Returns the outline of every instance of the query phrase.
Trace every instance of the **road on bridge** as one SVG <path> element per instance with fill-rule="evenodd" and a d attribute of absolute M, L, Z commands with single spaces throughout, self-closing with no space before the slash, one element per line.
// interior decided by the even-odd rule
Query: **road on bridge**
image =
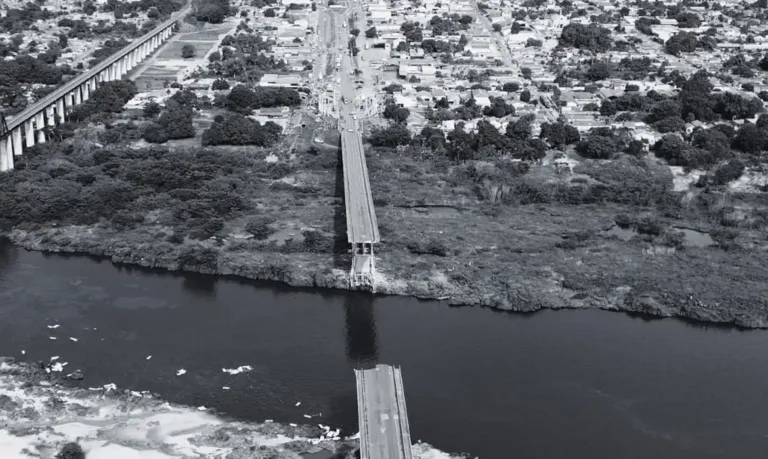
<path fill-rule="evenodd" d="M 335 33 L 336 51 L 341 58 L 340 69 L 335 76 L 341 98 L 339 105 L 339 128 L 341 135 L 345 190 L 345 197 L 348 241 L 352 243 L 375 243 L 380 241 L 377 222 L 370 187 L 362 139 L 358 127 L 354 69 L 353 61 L 347 48 L 350 36 L 348 27 L 337 27 L 334 29 L 322 29 L 324 33 Z M 337 26 L 348 22 L 346 11 L 333 13 Z"/>

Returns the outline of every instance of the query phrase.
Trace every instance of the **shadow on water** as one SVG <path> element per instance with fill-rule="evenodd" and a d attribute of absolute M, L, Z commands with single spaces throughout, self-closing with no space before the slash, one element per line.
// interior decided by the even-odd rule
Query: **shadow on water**
<path fill-rule="evenodd" d="M 330 398 L 329 403 L 330 412 L 324 418 L 326 424 L 341 429 L 343 436 L 349 436 L 354 434 L 359 431 L 357 411 L 357 394 L 355 389 L 351 389 L 339 395 Z M 351 412 L 356 415 L 350 416 Z"/>
<path fill-rule="evenodd" d="M 188 273 L 183 277 L 182 286 L 183 288 L 191 293 L 203 295 L 209 297 L 214 296 L 216 292 L 216 287 L 219 277 L 217 276 L 194 273 Z"/>
<path fill-rule="evenodd" d="M 0 278 L 2 278 L 4 271 L 12 269 L 16 265 L 18 258 L 18 250 L 15 250 L 10 241 L 6 238 L 0 237 Z"/>
<path fill-rule="evenodd" d="M 346 359 L 357 368 L 369 368 L 375 366 L 378 362 L 378 347 L 376 323 L 374 309 L 374 296 L 363 292 L 358 292 L 345 296 L 344 302 L 345 316 Z"/>
<path fill-rule="evenodd" d="M 337 163 L 335 179 L 335 186 L 334 195 L 337 199 L 337 204 L 335 207 L 333 224 L 334 228 L 333 264 L 336 269 L 349 269 L 351 263 L 351 259 L 348 252 L 349 244 L 347 239 L 345 209 L 344 194 L 344 181 L 341 147 L 335 153 L 337 156 Z"/>

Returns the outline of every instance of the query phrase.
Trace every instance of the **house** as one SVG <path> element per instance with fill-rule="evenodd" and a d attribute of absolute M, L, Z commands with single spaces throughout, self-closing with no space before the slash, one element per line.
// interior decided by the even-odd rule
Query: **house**
<path fill-rule="evenodd" d="M 291 74 L 280 75 L 276 74 L 264 74 L 259 82 L 259 86 L 272 87 L 290 87 L 297 88 L 302 85 L 300 76 Z"/>

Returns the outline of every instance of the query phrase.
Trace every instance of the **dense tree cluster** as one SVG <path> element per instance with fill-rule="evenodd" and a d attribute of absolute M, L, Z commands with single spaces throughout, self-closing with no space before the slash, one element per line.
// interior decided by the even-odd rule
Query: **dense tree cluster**
<path fill-rule="evenodd" d="M 434 40 L 436 39 L 424 39 L 421 43 L 422 48 L 424 52 L 429 54 L 444 53 L 449 53 L 453 52 L 454 48 L 450 42 L 441 40 Z"/>
<path fill-rule="evenodd" d="M 131 42 L 125 39 L 108 39 L 98 48 L 91 54 L 91 58 L 89 61 L 89 66 L 93 67 L 119 51 L 130 44 Z"/>
<path fill-rule="evenodd" d="M 456 34 L 463 30 L 467 30 L 473 20 L 471 16 L 466 15 L 462 16 L 454 13 L 446 17 L 441 17 L 436 15 L 431 18 L 429 22 L 429 27 L 432 31 L 433 36 L 450 35 Z"/>
<path fill-rule="evenodd" d="M 234 9 L 231 6 L 229 0 L 194 0 L 194 13 L 197 20 L 214 24 L 219 24 L 223 22 L 226 17 L 235 13 Z"/>
<path fill-rule="evenodd" d="M 563 146 L 573 144 L 580 141 L 580 135 L 577 129 L 571 125 L 560 121 L 556 123 L 543 123 L 541 127 L 540 138 L 545 139 L 554 147 L 562 148 Z"/>
<path fill-rule="evenodd" d="M 223 219 L 239 214 L 246 207 L 237 190 L 243 181 L 234 175 L 253 165 L 240 154 L 196 148 L 192 150 L 175 149 L 171 150 L 161 147 L 142 149 L 114 146 L 102 148 L 75 148 L 73 144 L 48 143 L 34 146 L 26 156 L 26 166 L 9 174 L 0 174 L 0 206 L 3 210 L 3 216 L 13 224 L 28 223 L 48 224 L 53 223 L 87 225 L 105 221 L 120 229 L 140 224 L 149 211 L 164 210 L 163 225 L 173 228 L 179 235 L 174 242 L 181 242 L 184 236 L 201 239 L 210 238 L 223 228 Z"/>
<path fill-rule="evenodd" d="M 55 85 L 61 82 L 63 70 L 53 65 L 47 64 L 41 59 L 30 57 L 32 56 L 24 55 L 13 59 L 3 61 L 0 67 L 0 87 L 11 87 L 19 83 L 40 84 Z"/>
<path fill-rule="evenodd" d="M 559 44 L 564 47 L 572 47 L 587 50 L 594 52 L 604 52 L 609 50 L 613 44 L 611 36 L 611 31 L 596 24 L 585 25 L 577 23 L 570 23 L 564 27 L 559 38 Z"/>
<path fill-rule="evenodd" d="M 654 17 L 639 17 L 635 22 L 635 28 L 643 34 L 651 36 L 655 36 L 655 33 L 653 32 L 651 26 L 660 24 L 660 20 Z"/>
<path fill-rule="evenodd" d="M 286 70 L 286 62 L 271 55 L 267 56 L 273 47 L 273 42 L 265 39 L 259 34 L 249 34 L 227 35 L 222 42 L 221 52 L 214 52 L 209 56 L 208 73 L 213 76 L 235 79 L 242 82 L 258 82 L 265 72 L 282 71 Z"/>
<path fill-rule="evenodd" d="M 404 123 L 408 118 L 411 112 L 406 108 L 400 107 L 393 103 L 387 103 L 383 112 L 384 118 L 388 119 L 396 123 Z"/>
<path fill-rule="evenodd" d="M 282 130 L 280 126 L 273 122 L 269 121 L 263 124 L 239 114 L 234 114 L 229 116 L 221 122 L 217 122 L 203 133 L 202 142 L 204 146 L 209 145 L 245 145 L 268 146 L 274 145 L 278 140 Z"/>
<path fill-rule="evenodd" d="M 484 108 L 482 113 L 486 116 L 489 116 L 498 118 L 502 118 L 508 115 L 515 115 L 515 110 L 513 106 L 509 104 L 503 99 L 499 97 L 495 97 L 491 96 L 490 99 L 491 105 Z"/>
<path fill-rule="evenodd" d="M 128 15 L 128 14 L 148 12 L 153 9 L 158 15 L 153 19 L 161 19 L 169 16 L 173 13 L 181 9 L 185 2 L 178 0 L 143 0 L 131 1 L 107 0 L 102 9 L 106 12 L 115 12 L 116 19 L 120 19 L 116 16 Z"/>
<path fill-rule="evenodd" d="M 402 145 L 408 145 L 411 141 L 411 135 L 407 128 L 404 124 L 396 123 L 390 123 L 386 128 L 373 128 L 368 140 L 373 146 L 384 147 L 396 147 Z"/>
<path fill-rule="evenodd" d="M 0 31 L 11 34 L 16 33 L 22 33 L 28 31 L 33 24 L 39 20 L 49 20 L 55 15 L 47 9 L 41 8 L 40 3 L 28 2 L 20 9 L 14 8 L 7 9 L 5 16 L 0 17 Z"/>
<path fill-rule="evenodd" d="M 698 49 L 712 50 L 717 45 L 711 37 L 706 35 L 699 37 L 690 32 L 681 31 L 668 39 L 665 43 L 665 51 L 670 54 L 678 56 L 682 53 L 690 53 L 694 52 Z"/>
<path fill-rule="evenodd" d="M 73 121 L 82 121 L 101 113 L 118 113 L 122 111 L 124 105 L 138 93 L 136 86 L 131 80 L 120 80 L 101 83 L 96 90 L 92 91 L 88 100 L 76 106 L 69 115 L 69 119 Z"/>
<path fill-rule="evenodd" d="M 401 31 L 409 43 L 420 43 L 423 39 L 423 32 L 421 26 L 417 22 L 405 21 L 401 26 Z"/>
<path fill-rule="evenodd" d="M 298 91 L 289 88 L 275 87 L 264 87 L 258 86 L 252 89 L 242 85 L 236 85 L 225 98 L 225 106 L 230 110 L 238 112 L 247 113 L 254 109 L 258 109 L 264 107 L 274 107 L 283 106 L 294 107 L 300 105 L 301 99 Z"/>

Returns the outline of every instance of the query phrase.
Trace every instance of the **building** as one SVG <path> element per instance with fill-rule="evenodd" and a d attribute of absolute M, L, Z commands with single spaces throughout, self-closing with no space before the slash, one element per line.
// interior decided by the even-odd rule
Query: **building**
<path fill-rule="evenodd" d="M 291 74 L 282 75 L 274 74 L 264 74 L 259 82 L 259 86 L 272 87 L 287 87 L 298 88 L 302 86 L 302 82 L 300 76 Z"/>

